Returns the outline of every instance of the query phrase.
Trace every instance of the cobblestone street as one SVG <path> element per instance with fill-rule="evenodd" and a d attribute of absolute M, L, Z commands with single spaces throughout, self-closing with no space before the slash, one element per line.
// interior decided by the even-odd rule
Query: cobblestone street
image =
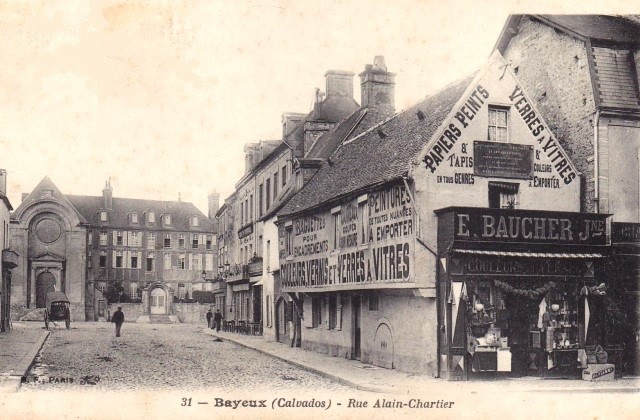
<path fill-rule="evenodd" d="M 56 389 L 73 390 L 83 389 L 106 390 L 141 390 L 147 388 L 155 390 L 197 390 L 208 389 L 229 392 L 252 390 L 262 390 L 270 392 L 291 390 L 302 391 L 320 390 L 335 392 L 355 390 L 344 385 L 303 370 L 263 354 L 226 341 L 217 341 L 210 336 L 202 333 L 203 326 L 184 324 L 171 325 L 124 323 L 121 337 L 116 338 L 112 324 L 100 323 L 76 323 L 71 330 L 54 328 L 20 392 L 26 392 Z"/>

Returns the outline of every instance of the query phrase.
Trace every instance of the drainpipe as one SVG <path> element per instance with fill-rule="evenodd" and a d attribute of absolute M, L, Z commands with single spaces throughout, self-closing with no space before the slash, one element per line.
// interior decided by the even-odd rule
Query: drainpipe
<path fill-rule="evenodd" d="M 600 108 L 597 107 L 594 120 L 594 209 L 595 213 L 600 213 L 599 204 L 599 145 L 598 147 L 599 140 L 598 129 L 599 131 Z"/>

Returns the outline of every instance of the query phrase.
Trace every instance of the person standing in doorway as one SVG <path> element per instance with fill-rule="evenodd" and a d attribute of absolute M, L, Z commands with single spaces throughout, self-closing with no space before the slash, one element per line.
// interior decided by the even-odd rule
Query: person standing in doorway
<path fill-rule="evenodd" d="M 124 321 L 124 314 L 122 311 L 122 307 L 118 307 L 117 311 L 114 313 L 111 319 L 111 322 L 116 324 L 115 325 L 116 337 L 120 337 L 120 335 L 121 327 Z"/>
<path fill-rule="evenodd" d="M 214 317 L 214 321 L 216 329 L 216 332 L 219 332 L 220 330 L 221 323 L 223 318 L 221 314 L 219 309 L 217 309 L 215 314 Z"/>
<path fill-rule="evenodd" d="M 210 308 L 206 314 L 207 327 L 212 329 L 214 328 L 212 322 L 213 314 Z"/>

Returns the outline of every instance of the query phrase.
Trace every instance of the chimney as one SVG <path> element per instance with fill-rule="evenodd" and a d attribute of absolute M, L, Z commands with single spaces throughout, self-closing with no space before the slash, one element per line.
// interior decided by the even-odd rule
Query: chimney
<path fill-rule="evenodd" d="M 244 147 L 245 157 L 245 174 L 250 172 L 255 166 L 257 162 L 259 150 L 259 144 L 255 143 L 246 143 Z"/>
<path fill-rule="evenodd" d="M 298 124 L 300 124 L 306 115 L 306 114 L 287 112 L 282 114 L 282 119 L 281 117 L 282 125 L 282 138 L 284 139 L 296 128 Z"/>
<path fill-rule="evenodd" d="M 326 97 L 329 98 L 339 96 L 353 98 L 353 79 L 354 73 L 352 72 L 337 70 L 330 70 L 325 73 L 326 83 Z"/>
<path fill-rule="evenodd" d="M 103 204 L 105 209 L 110 210 L 113 208 L 112 203 L 112 188 L 110 184 L 110 177 L 109 180 L 105 183 L 105 187 L 102 191 L 103 195 Z"/>
<path fill-rule="evenodd" d="M 363 107 L 377 107 L 379 106 L 388 108 L 392 113 L 395 112 L 395 73 L 388 72 L 383 56 L 376 56 L 373 65 L 367 64 L 364 71 L 359 74 L 361 81 L 361 103 Z"/>
<path fill-rule="evenodd" d="M 208 217 L 213 220 L 215 217 L 215 215 L 219 209 L 219 200 L 220 196 L 218 192 L 217 194 L 215 191 L 208 195 Z"/>
<path fill-rule="evenodd" d="M 6 187 L 7 177 L 7 173 L 5 169 L 0 169 L 0 193 L 5 196 L 7 192 Z"/>

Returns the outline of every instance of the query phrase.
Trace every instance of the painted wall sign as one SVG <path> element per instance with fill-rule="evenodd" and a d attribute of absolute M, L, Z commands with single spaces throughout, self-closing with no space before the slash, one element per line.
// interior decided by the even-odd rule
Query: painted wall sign
<path fill-rule="evenodd" d="M 640 243 L 640 223 L 628 223 L 612 222 L 612 243 Z"/>
<path fill-rule="evenodd" d="M 606 214 L 593 214 L 541 211 L 477 208 L 453 208 L 454 216 L 454 239 L 469 241 L 551 243 L 597 245 L 606 245 Z"/>
<path fill-rule="evenodd" d="M 521 179 L 532 179 L 534 170 L 533 159 L 533 146 L 520 144 L 488 141 L 474 141 L 474 175 L 480 176 Z"/>
<path fill-rule="evenodd" d="M 250 224 L 243 228 L 238 231 L 238 235 L 239 239 L 241 239 L 253 233 L 253 224 Z"/>
<path fill-rule="evenodd" d="M 528 258 L 503 258 L 492 256 L 475 256 L 465 258 L 463 265 L 464 274 L 469 275 L 517 276 L 585 276 L 589 271 L 591 262 L 546 258 L 548 259 Z"/>
<path fill-rule="evenodd" d="M 298 288 L 385 282 L 405 282 L 410 280 L 413 263 L 411 250 L 415 236 L 415 224 L 413 204 L 403 185 L 392 187 L 368 194 L 367 200 L 360 203 L 354 199 L 345 203 L 334 213 L 324 212 L 309 217 L 294 219 L 292 231 L 292 252 L 287 255 L 287 251 L 281 247 L 281 276 L 283 288 Z"/>

